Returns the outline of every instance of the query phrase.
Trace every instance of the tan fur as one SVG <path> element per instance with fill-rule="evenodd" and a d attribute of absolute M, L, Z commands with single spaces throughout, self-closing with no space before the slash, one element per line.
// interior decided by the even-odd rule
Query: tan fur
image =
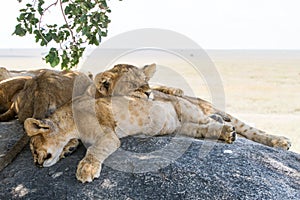
<path fill-rule="evenodd" d="M 113 68 L 102 73 L 100 73 L 95 76 L 94 83 L 97 90 L 96 97 L 120 96 L 126 95 L 133 96 L 141 98 L 148 98 L 147 93 L 150 93 L 150 88 L 148 84 L 148 81 L 153 74 L 154 74 L 155 70 L 153 72 L 153 65 L 146 66 L 141 70 L 136 70 L 135 66 L 124 64 L 120 64 L 113 67 Z"/>
<path fill-rule="evenodd" d="M 165 86 L 154 86 L 150 88 L 153 90 L 159 91 L 163 93 L 172 95 L 177 96 L 182 96 L 184 95 L 184 91 L 178 88 L 174 88 Z"/>
<path fill-rule="evenodd" d="M 203 137 L 220 138 L 231 144 L 235 137 L 234 130 L 232 126 L 220 123 L 204 116 L 201 112 L 191 115 L 185 112 L 187 105 L 192 106 L 187 101 L 180 104 L 182 106 L 181 121 L 179 121 L 174 107 L 171 102 L 163 101 L 153 101 L 132 97 L 123 97 L 101 98 L 95 99 L 87 96 L 83 96 L 76 99 L 71 103 L 64 106 L 59 109 L 46 120 L 38 120 L 31 118 L 27 119 L 24 124 L 28 136 L 32 137 L 31 142 L 31 147 L 35 163 L 41 166 L 48 167 L 53 165 L 58 161 L 65 146 L 71 139 L 78 138 L 88 147 L 86 155 L 78 166 L 76 175 L 78 180 L 84 182 L 88 182 L 99 176 L 101 165 L 107 157 L 119 148 L 120 144 L 119 138 L 142 133 L 152 136 L 170 134 L 176 132 L 187 136 L 199 138 Z M 155 125 L 160 125 L 161 129 L 156 132 L 152 132 Z M 123 108 L 125 104 L 130 105 L 128 110 Z M 138 116 L 133 113 L 139 110 L 141 114 Z M 124 113 L 128 113 L 123 121 Z M 95 107 L 96 115 L 92 114 Z M 133 120 L 128 124 L 129 119 Z"/>
<path fill-rule="evenodd" d="M 15 77 L 4 80 L 0 82 L 0 110 L 1 114 L 0 117 L 0 121 L 6 121 L 10 119 L 5 119 L 3 113 L 7 112 L 10 108 L 11 109 L 13 102 L 17 95 L 23 88 L 27 80 L 31 79 L 31 77 L 26 76 L 22 77 Z"/>
<path fill-rule="evenodd" d="M 235 127 L 237 134 L 241 136 L 251 140 L 271 147 L 280 148 L 286 150 L 290 148 L 291 144 L 290 140 L 287 138 L 283 136 L 279 136 L 268 134 L 265 132 L 254 127 L 250 126 L 238 119 L 229 114 L 214 108 L 212 104 L 206 101 L 199 98 L 184 96 L 180 98 L 182 98 L 190 102 L 195 105 L 196 105 L 202 110 L 204 114 L 208 116 L 215 115 L 215 114 L 221 116 L 223 120 Z M 161 94 L 160 93 L 156 93 L 155 98 L 160 98 Z"/>
<path fill-rule="evenodd" d="M 8 79 L 12 77 L 8 70 L 6 68 L 2 67 L 0 67 L 0 81 L 2 81 Z"/>
<path fill-rule="evenodd" d="M 53 71 L 54 73 L 54 70 L 41 69 L 37 70 L 25 71 L 8 71 L 6 68 L 2 67 L 0 69 L 0 121 L 8 121 L 14 118 L 17 113 L 15 111 L 15 107 L 14 102 L 19 94 L 23 89 L 27 80 L 31 79 L 36 76 L 46 71 Z"/>
<path fill-rule="evenodd" d="M 198 98 L 183 96 L 174 96 L 171 88 L 170 93 L 165 86 L 162 90 L 154 91 L 154 100 L 150 100 L 146 98 L 137 98 L 134 93 L 147 93 L 146 90 L 135 88 L 140 86 L 144 86 L 144 80 L 148 80 L 148 76 L 140 82 L 135 78 L 136 72 L 147 74 L 146 70 L 133 67 L 125 67 L 126 82 L 135 82 L 133 87 L 129 87 L 128 92 L 126 89 L 128 85 L 115 93 L 117 96 L 113 95 L 115 90 L 116 82 L 122 78 L 118 76 L 123 73 L 122 69 L 125 65 L 119 65 L 120 71 L 113 69 L 117 72 L 109 71 L 96 76 L 95 85 L 91 91 L 96 92 L 98 88 L 100 94 L 104 94 L 112 97 L 105 97 L 94 99 L 92 93 L 77 98 L 59 109 L 49 118 L 45 120 L 38 120 L 30 118 L 25 121 L 25 129 L 27 133 L 31 138 L 31 149 L 34 157 L 35 163 L 41 166 L 48 167 L 56 163 L 59 159 L 66 145 L 70 140 L 81 139 L 87 148 L 87 152 L 85 156 L 78 165 L 76 175 L 77 179 L 82 182 L 89 182 L 100 176 L 101 165 L 107 157 L 119 148 L 120 144 L 120 138 L 141 133 L 152 136 L 170 134 L 176 132 L 190 137 L 201 138 L 219 138 L 231 144 L 235 139 L 235 126 L 238 132 L 248 138 L 262 143 L 271 146 L 288 149 L 290 144 L 288 139 L 265 134 L 265 133 L 247 125 L 235 118 L 214 108 L 211 104 Z M 145 97 L 149 95 L 141 95 Z"/>
<path fill-rule="evenodd" d="M 3 98 L 6 98 L 6 101 L 10 101 L 11 105 L 8 112 L 16 113 L 20 122 L 24 122 L 25 119 L 31 117 L 42 119 L 48 116 L 55 110 L 67 102 L 71 100 L 73 95 L 76 96 L 80 95 L 84 93 L 86 89 L 91 83 L 89 78 L 83 74 L 78 72 L 66 71 L 59 72 L 51 70 L 42 70 L 35 77 L 31 78 L 19 77 L 21 78 L 14 78 L 10 81 L 5 84 L 0 84 L 0 96 L 3 92 Z M 73 94 L 73 88 L 74 82 L 76 78 L 82 81 L 76 85 L 76 90 L 77 94 Z M 0 115 L 0 120 L 4 121 L 11 120 L 7 117 L 2 119 Z M 7 87 L 12 89 L 6 89 Z"/>
<path fill-rule="evenodd" d="M 133 92 L 143 93 L 148 93 L 148 89 L 143 83 L 139 90 L 131 90 L 135 87 L 130 87 L 129 93 L 133 96 L 120 96 L 104 97 L 96 99 L 87 95 L 79 97 L 57 110 L 48 119 L 40 120 L 30 118 L 25 121 L 24 126 L 27 133 L 31 138 L 31 148 L 34 158 L 35 163 L 41 166 L 48 167 L 56 163 L 59 159 L 67 143 L 72 139 L 79 139 L 84 143 L 87 148 L 86 156 L 80 162 L 77 168 L 76 177 L 82 182 L 89 182 L 100 176 L 101 165 L 107 157 L 119 148 L 120 144 L 120 138 L 141 133 L 152 136 L 171 134 L 175 132 L 191 137 L 200 138 L 206 137 L 211 138 L 219 138 L 231 144 L 235 139 L 235 132 L 233 127 L 225 123 L 220 123 L 205 115 L 198 107 L 186 100 L 179 97 L 161 93 L 160 100 L 153 101 L 146 98 L 136 98 Z M 142 72 L 144 73 L 145 80 L 149 78 L 147 75 L 149 68 L 144 68 Z M 126 81 L 131 81 L 128 76 Z M 125 92 L 123 89 L 118 91 Z M 130 66 L 130 70 L 134 69 Z"/>
<path fill-rule="evenodd" d="M 10 76 L 13 77 L 22 76 L 26 76 L 35 77 L 43 72 L 48 71 L 58 72 L 57 70 L 47 69 L 37 69 L 35 70 L 10 70 L 8 71 Z"/>
<path fill-rule="evenodd" d="M 8 79 L 0 82 L 0 106 L 2 113 L 0 116 L 0 121 L 7 121 L 12 119 L 17 115 L 20 122 L 24 122 L 26 118 L 33 117 L 38 119 L 42 119 L 50 115 L 55 110 L 69 101 L 74 97 L 78 96 L 84 93 L 86 89 L 91 83 L 91 79 L 79 72 L 65 71 L 60 72 L 52 70 L 40 69 L 42 70 L 28 71 L 11 71 L 10 73 L 14 75 L 31 75 L 29 76 L 20 76 Z M 20 151 L 25 146 L 29 139 L 26 137 L 22 137 L 18 142 L 5 156 L 1 158 L 0 171 L 9 164 Z M 73 140 L 67 144 L 61 156 L 62 158 L 78 145 L 78 140 Z"/>
<path fill-rule="evenodd" d="M 238 134 L 249 139 L 254 141 L 271 147 L 275 147 L 285 149 L 289 149 L 291 144 L 290 140 L 286 137 L 267 134 L 263 131 L 248 125 L 236 118 L 224 112 L 214 108 L 212 104 L 206 101 L 199 98 L 191 97 L 183 95 L 183 91 L 180 89 L 163 86 L 155 86 L 150 89 L 154 90 L 153 95 L 154 93 L 154 99 L 159 100 L 168 100 L 176 103 L 176 98 L 172 97 L 171 95 L 178 96 L 186 100 L 195 105 L 207 116 L 215 115 L 216 114 L 221 116 L 224 121 L 230 122 L 231 125 L 234 126 Z M 128 66 L 124 65 L 119 65 L 115 66 L 112 70 L 108 70 L 109 72 L 110 78 L 108 80 L 106 72 L 96 75 L 97 79 L 106 80 L 114 82 L 114 79 L 119 79 L 124 76 L 128 81 L 133 82 L 138 86 L 145 83 L 140 80 L 136 78 L 136 74 L 141 74 L 145 69 L 145 67 L 151 68 L 155 68 L 155 64 L 144 66 L 143 70 L 133 66 L 130 66 L 131 70 L 127 70 Z M 122 93 L 124 95 L 131 95 L 131 90 L 126 91 L 126 87 L 124 87 Z M 97 82 L 97 88 L 103 88 L 102 84 Z M 115 88 L 111 88 L 107 93 L 111 93 Z M 164 94 L 170 94 L 170 95 L 164 95 Z M 151 71 L 156 71 L 152 69 Z M 155 91 L 160 91 L 156 93 Z"/>

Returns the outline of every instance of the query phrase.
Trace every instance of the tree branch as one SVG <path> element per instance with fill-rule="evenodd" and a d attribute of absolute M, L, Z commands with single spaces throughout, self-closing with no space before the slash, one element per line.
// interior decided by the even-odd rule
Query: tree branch
<path fill-rule="evenodd" d="M 43 13 L 41 15 L 39 20 L 38 29 L 39 32 L 44 41 L 48 43 L 49 42 L 43 35 L 41 31 L 41 25 L 42 19 L 47 10 L 49 10 L 52 6 L 56 6 L 58 2 L 58 0 L 55 0 L 57 1 L 51 4 L 46 8 L 45 8 Z"/>
<path fill-rule="evenodd" d="M 72 30 L 69 25 L 66 18 L 63 8 L 62 3 L 63 5 L 62 0 L 58 0 L 60 1 L 60 6 L 61 12 L 63 16 L 66 26 L 67 24 L 67 29 L 68 29 L 70 33 L 74 44 L 76 43 L 75 37 Z"/>

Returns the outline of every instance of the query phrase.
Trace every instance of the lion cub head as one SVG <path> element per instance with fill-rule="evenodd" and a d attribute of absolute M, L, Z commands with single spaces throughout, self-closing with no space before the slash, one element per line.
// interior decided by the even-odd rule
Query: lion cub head
<path fill-rule="evenodd" d="M 97 97 L 118 96 L 132 96 L 140 98 L 149 98 L 151 91 L 148 82 L 154 74 L 156 70 L 156 64 L 147 65 L 142 68 L 139 68 L 132 65 L 126 64 L 118 64 L 111 69 L 104 72 L 100 73 L 95 76 L 94 83 L 98 94 L 96 94 Z"/>
<path fill-rule="evenodd" d="M 60 156 L 63 151 L 64 146 L 72 139 L 69 134 L 64 134 L 67 132 L 62 131 L 53 121 L 46 119 L 42 120 L 38 120 L 33 118 L 27 118 L 24 123 L 24 127 L 28 136 L 31 137 L 30 144 L 30 148 L 34 159 L 34 163 L 38 166 L 43 167 L 49 167 L 55 164 L 60 158 Z"/>

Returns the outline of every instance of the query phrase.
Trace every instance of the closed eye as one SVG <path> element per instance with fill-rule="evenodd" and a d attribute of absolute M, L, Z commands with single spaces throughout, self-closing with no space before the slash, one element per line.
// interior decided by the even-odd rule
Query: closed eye
<path fill-rule="evenodd" d="M 48 153 L 45 159 L 46 160 L 51 158 L 53 156 L 49 153 Z"/>

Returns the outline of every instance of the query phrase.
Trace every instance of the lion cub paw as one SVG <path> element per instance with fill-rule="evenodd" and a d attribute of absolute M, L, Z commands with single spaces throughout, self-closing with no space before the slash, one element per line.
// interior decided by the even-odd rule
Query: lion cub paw
<path fill-rule="evenodd" d="M 291 146 L 291 142 L 288 138 L 281 136 L 276 136 L 275 138 L 271 139 L 271 145 L 269 146 L 273 146 L 272 147 L 281 149 L 285 150 L 289 150 L 289 149 Z"/>
<path fill-rule="evenodd" d="M 180 97 L 184 95 L 184 91 L 180 89 L 176 88 L 175 88 L 171 90 L 171 93 L 176 96 L 180 96 Z"/>
<path fill-rule="evenodd" d="M 225 142 L 229 143 L 233 143 L 236 139 L 236 134 L 235 127 L 229 124 L 224 124 L 220 138 L 221 137 Z"/>
<path fill-rule="evenodd" d="M 91 155 L 87 155 L 83 160 L 82 159 L 78 165 L 76 175 L 77 180 L 81 181 L 83 183 L 88 182 L 92 182 L 93 180 L 94 179 L 99 177 L 100 175 L 101 167 L 101 163 Z"/>
<path fill-rule="evenodd" d="M 163 93 L 176 96 L 180 96 L 180 97 L 184 95 L 184 91 L 182 89 L 170 87 L 162 86 L 153 86 L 152 89 L 159 91 Z"/>
<path fill-rule="evenodd" d="M 60 159 L 62 159 L 68 156 L 74 152 L 77 148 L 79 144 L 79 143 L 78 139 L 71 139 L 64 148 L 60 156 Z"/>

